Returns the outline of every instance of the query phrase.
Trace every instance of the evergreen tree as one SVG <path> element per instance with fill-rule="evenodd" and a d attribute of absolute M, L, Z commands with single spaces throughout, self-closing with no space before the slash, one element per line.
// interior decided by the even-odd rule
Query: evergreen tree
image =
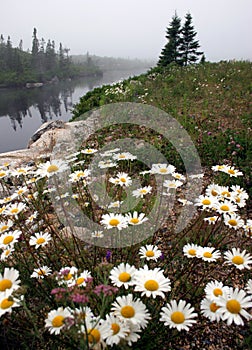
<path fill-rule="evenodd" d="M 166 38 L 168 41 L 167 43 L 161 52 L 158 63 L 158 66 L 166 66 L 173 62 L 178 63 L 180 63 L 180 59 L 181 55 L 179 49 L 181 42 L 180 34 L 181 32 L 181 19 L 178 17 L 176 13 L 173 17 L 169 27 L 167 29 L 167 33 Z"/>
<path fill-rule="evenodd" d="M 183 28 L 182 26 L 181 35 L 181 41 L 179 49 L 181 53 L 181 64 L 185 66 L 186 66 L 191 63 L 195 63 L 198 59 L 198 56 L 200 56 L 204 53 L 199 51 L 198 50 L 200 46 L 199 43 L 195 38 L 197 34 L 192 24 L 192 17 L 190 13 L 187 13 L 185 17 L 185 22 Z"/>
<path fill-rule="evenodd" d="M 39 51 L 39 41 L 37 37 L 37 30 L 38 29 L 34 28 L 33 33 L 32 50 L 32 64 L 33 68 L 37 69 L 39 64 L 39 59 L 38 55 Z"/>

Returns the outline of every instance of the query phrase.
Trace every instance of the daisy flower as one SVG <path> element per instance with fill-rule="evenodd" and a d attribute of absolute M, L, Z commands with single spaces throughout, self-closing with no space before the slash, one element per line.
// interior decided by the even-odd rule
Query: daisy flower
<path fill-rule="evenodd" d="M 167 292 L 171 290 L 170 281 L 170 279 L 165 277 L 160 269 L 161 268 L 155 268 L 151 270 L 149 269 L 147 265 L 143 266 L 145 267 L 139 269 L 135 274 L 135 291 L 139 292 L 143 292 L 141 294 L 141 296 L 147 295 L 145 296 L 150 297 L 152 296 L 155 300 L 156 296 L 160 296 L 165 299 L 165 295 L 164 292 Z"/>
<path fill-rule="evenodd" d="M 84 169 L 86 170 L 79 170 L 74 172 L 70 174 L 69 175 L 69 182 L 78 182 L 78 181 L 88 177 L 89 175 L 90 177 L 91 171 L 88 169 Z"/>
<path fill-rule="evenodd" d="M 244 226 L 244 220 L 239 217 L 239 216 L 235 214 L 231 214 L 229 215 L 224 215 L 224 224 L 231 228 L 234 228 L 236 230 Z"/>
<path fill-rule="evenodd" d="M 185 256 L 189 258 L 193 258 L 197 256 L 197 250 L 202 247 L 195 244 L 187 243 L 189 244 L 186 244 L 183 248 L 183 252 Z"/>
<path fill-rule="evenodd" d="M 183 181 L 187 180 L 185 179 L 187 178 L 183 175 L 179 173 L 175 172 L 171 174 L 172 176 L 173 177 L 178 180 Z"/>
<path fill-rule="evenodd" d="M 153 164 L 151 169 L 150 172 L 152 174 L 158 174 L 165 175 L 174 173 L 176 169 L 173 165 L 168 164 L 164 164 L 158 163 L 157 164 Z"/>
<path fill-rule="evenodd" d="M 196 256 L 199 258 L 200 258 L 205 261 L 212 262 L 214 262 L 221 257 L 221 254 L 219 250 L 216 250 L 216 252 L 214 247 L 199 247 L 197 250 Z"/>
<path fill-rule="evenodd" d="M 110 315 L 106 315 L 106 319 L 105 321 L 109 326 L 112 331 L 112 334 L 107 336 L 106 340 L 106 344 L 111 346 L 119 344 L 119 342 L 127 336 L 130 331 L 130 329 L 129 322 L 127 322 L 122 319 L 117 317 L 112 314 L 108 314 Z"/>
<path fill-rule="evenodd" d="M 88 338 L 89 345 L 90 345 L 92 349 L 96 349 L 95 345 L 99 345 L 103 347 L 100 348 L 104 348 L 105 346 L 104 340 L 113 334 L 113 332 L 109 323 L 104 321 L 104 320 L 94 317 L 90 317 L 86 316 L 84 320 L 85 320 L 85 327 L 83 324 L 81 327 L 81 333 L 83 334 L 84 338 Z"/>
<path fill-rule="evenodd" d="M 147 245 L 142 247 L 141 247 L 139 251 L 140 257 L 141 259 L 145 258 L 147 260 L 152 260 L 157 261 L 157 260 L 162 254 L 161 250 L 157 249 L 159 248 L 153 245 Z"/>
<path fill-rule="evenodd" d="M 134 342 L 137 342 L 141 336 L 140 335 L 141 329 L 139 325 L 135 324 L 135 325 L 130 322 L 128 322 L 129 327 L 129 331 L 127 335 L 124 339 L 125 342 L 130 346 L 132 346 Z"/>
<path fill-rule="evenodd" d="M 13 217 L 17 218 L 18 214 L 26 208 L 26 204 L 21 202 L 20 203 L 16 203 L 9 205 L 6 209 L 6 215 L 11 216 L 15 216 Z"/>
<path fill-rule="evenodd" d="M 38 168 L 36 172 L 36 175 L 38 175 L 41 177 L 48 177 L 48 178 L 56 174 L 64 171 L 68 169 L 69 168 L 67 162 L 60 160 L 55 160 L 51 161 L 47 161 L 46 163 L 40 164 L 39 163 Z"/>
<path fill-rule="evenodd" d="M 1 179 L 8 176 L 9 175 L 9 171 L 8 170 L 0 169 L 0 179 Z"/>
<path fill-rule="evenodd" d="M 114 208 L 120 208 L 121 204 L 122 206 L 123 201 L 114 201 L 116 202 L 111 202 L 108 206 L 109 209 Z"/>
<path fill-rule="evenodd" d="M 16 177 L 23 176 L 21 175 L 25 176 L 33 172 L 31 168 L 29 167 L 21 167 L 16 169 L 12 171 L 11 170 L 11 175 Z"/>
<path fill-rule="evenodd" d="M 169 304 L 167 302 L 166 307 L 162 307 L 160 315 L 162 315 L 161 316 L 160 320 L 164 322 L 165 326 L 169 326 L 169 328 L 175 328 L 179 331 L 184 330 L 188 331 L 191 326 L 197 321 L 193 319 L 198 316 L 197 315 L 194 311 L 194 307 L 193 306 L 192 308 L 190 303 L 186 304 L 186 301 L 182 300 L 180 300 L 178 304 L 176 300 L 171 300 Z"/>
<path fill-rule="evenodd" d="M 181 203 L 182 203 L 183 206 L 187 205 L 191 205 L 194 203 L 186 199 L 181 199 L 181 198 L 177 200 Z"/>
<path fill-rule="evenodd" d="M 136 271 L 135 267 L 130 265 L 127 263 L 122 263 L 110 270 L 110 275 L 109 277 L 113 285 L 120 288 L 122 285 L 126 290 L 130 286 L 134 285 L 134 276 Z"/>
<path fill-rule="evenodd" d="M 236 205 L 232 204 L 229 200 L 225 200 L 222 202 L 217 202 L 216 205 L 216 209 L 218 213 L 223 214 L 233 214 L 237 209 Z"/>
<path fill-rule="evenodd" d="M 52 271 L 48 266 L 42 266 L 38 268 L 35 268 L 33 272 L 30 277 L 33 278 L 42 279 L 46 276 L 50 275 Z"/>
<path fill-rule="evenodd" d="M 221 314 L 218 310 L 221 308 L 215 302 L 210 299 L 206 298 L 205 298 L 200 302 L 201 313 L 212 322 L 214 321 L 219 322 L 221 318 Z"/>
<path fill-rule="evenodd" d="M 19 237 L 21 236 L 22 232 L 18 230 L 16 230 L 14 231 L 8 232 L 0 236 L 0 248 L 5 249 L 8 247 L 13 247 L 14 243 L 18 242 Z"/>
<path fill-rule="evenodd" d="M 220 186 L 217 184 L 213 183 L 209 185 L 208 185 L 205 192 L 207 196 L 218 197 L 216 196 L 220 195 Z"/>
<path fill-rule="evenodd" d="M 80 153 L 87 154 L 93 154 L 97 152 L 99 150 L 91 148 L 87 148 L 85 149 L 80 151 Z"/>
<path fill-rule="evenodd" d="M 229 293 L 219 297 L 217 305 L 220 306 L 219 311 L 221 315 L 222 320 L 227 321 L 227 324 L 230 325 L 234 323 L 237 325 L 244 325 L 244 322 L 241 316 L 242 316 L 247 320 L 251 319 L 251 315 L 244 308 L 252 308 L 251 295 L 247 296 L 244 290 L 239 290 L 238 288 L 232 289 L 234 288 L 229 288 Z"/>
<path fill-rule="evenodd" d="M 226 166 L 224 170 L 221 170 L 226 173 L 231 177 L 233 177 L 242 176 L 243 174 L 242 172 L 236 169 L 232 166 L 227 166 L 227 168 Z"/>
<path fill-rule="evenodd" d="M 34 213 L 29 216 L 26 220 L 26 224 L 33 223 L 33 222 L 37 217 L 38 213 L 36 210 Z"/>
<path fill-rule="evenodd" d="M 15 290 L 17 290 L 20 286 L 20 282 L 22 282 L 18 279 L 19 277 L 19 271 L 13 268 L 5 268 L 3 274 L 0 273 L 0 294 L 6 292 L 4 293 L 10 294 Z"/>
<path fill-rule="evenodd" d="M 138 325 L 142 328 L 146 327 L 150 318 L 150 315 L 145 305 L 139 298 L 135 299 L 133 299 L 133 294 L 129 294 L 125 296 L 118 296 L 115 301 L 112 305 L 112 309 L 111 309 L 114 314 L 115 315 L 127 321 L 131 321 L 134 325 Z"/>
<path fill-rule="evenodd" d="M 204 177 L 204 174 L 202 173 L 198 173 L 200 174 L 192 174 L 188 176 L 192 179 L 199 179 Z"/>
<path fill-rule="evenodd" d="M 72 285 L 74 280 L 75 275 L 77 274 L 78 270 L 76 267 L 72 266 L 73 267 L 64 267 L 60 269 L 58 279 L 57 277 L 59 285 L 63 284 Z"/>
<path fill-rule="evenodd" d="M 21 196 L 28 191 L 28 190 L 27 186 L 23 186 L 25 187 L 21 187 L 16 190 L 15 193 L 17 196 Z"/>
<path fill-rule="evenodd" d="M 220 186 L 220 193 L 219 195 L 221 199 L 226 198 L 226 199 L 230 199 L 231 197 L 231 193 L 229 189 L 229 187 L 225 186 Z"/>
<path fill-rule="evenodd" d="M 167 188 L 168 189 L 175 189 L 183 185 L 183 182 L 182 182 L 178 180 L 165 180 L 163 186 Z"/>
<path fill-rule="evenodd" d="M 227 264 L 236 266 L 240 270 L 245 268 L 250 269 L 250 266 L 248 265 L 252 264 L 252 256 L 249 254 L 247 253 L 246 255 L 246 250 L 244 250 L 241 252 L 240 248 L 232 248 L 232 251 L 227 251 L 224 253 L 224 257 L 226 261 Z"/>
<path fill-rule="evenodd" d="M 14 248 L 10 247 L 12 248 L 8 247 L 7 249 L 5 248 L 2 252 L 0 260 L 3 261 L 7 260 L 10 255 L 15 251 Z"/>
<path fill-rule="evenodd" d="M 244 225 L 244 228 L 245 232 L 246 232 L 251 235 L 252 233 L 252 220 L 250 220 L 248 219 Z"/>
<path fill-rule="evenodd" d="M 209 224 L 215 224 L 217 222 L 218 218 L 218 216 L 210 216 L 212 217 L 208 217 L 204 218 L 204 222 L 205 221 Z"/>
<path fill-rule="evenodd" d="M 120 148 L 116 148 L 114 149 L 105 151 L 104 153 L 100 154 L 102 157 L 109 157 L 113 155 L 113 153 L 119 152 L 120 150 Z"/>
<path fill-rule="evenodd" d="M 247 283 L 245 288 L 248 294 L 252 294 L 252 279 L 249 279 Z"/>
<path fill-rule="evenodd" d="M 238 185 L 232 185 L 231 188 L 232 191 L 238 195 L 244 196 L 243 197 L 244 199 L 248 199 L 249 197 L 247 192 L 242 188 Z"/>
<path fill-rule="evenodd" d="M 150 186 L 144 186 L 146 187 L 142 187 L 133 191 L 132 190 L 132 195 L 137 198 L 142 198 L 149 193 L 151 193 L 152 189 L 152 187 Z"/>
<path fill-rule="evenodd" d="M 137 213 L 135 210 L 133 214 L 129 213 L 125 215 L 126 220 L 127 220 L 129 225 L 139 225 L 148 220 L 148 218 L 146 218 L 144 213 Z"/>
<path fill-rule="evenodd" d="M 104 237 L 103 231 L 95 231 L 91 233 L 92 238 L 100 238 Z"/>
<path fill-rule="evenodd" d="M 208 209 L 212 209 L 215 208 L 217 202 L 215 197 L 213 196 L 209 196 L 201 195 L 196 199 L 195 204 L 195 206 L 198 206 L 202 207 L 202 210 Z"/>
<path fill-rule="evenodd" d="M 87 270 L 83 270 L 83 272 L 82 272 L 74 278 L 73 282 L 71 282 L 67 285 L 70 287 L 71 286 L 77 285 L 79 287 L 85 287 L 86 285 L 87 278 L 88 279 L 92 278 L 91 273 Z"/>
<path fill-rule="evenodd" d="M 14 224 L 13 221 L 12 222 L 9 218 L 8 222 L 0 222 L 0 233 L 2 233 L 10 229 L 13 225 Z"/>
<path fill-rule="evenodd" d="M 118 166 L 116 162 L 114 162 L 111 160 L 107 160 L 105 161 L 99 161 L 98 166 L 99 168 L 104 169 L 113 167 L 117 167 Z"/>
<path fill-rule="evenodd" d="M 103 214 L 102 217 L 101 224 L 105 226 L 107 229 L 116 228 L 119 230 L 120 230 L 127 227 L 128 226 L 128 222 L 126 218 L 121 214 L 116 214 L 110 213 L 108 214 Z"/>
<path fill-rule="evenodd" d="M 0 206 L 0 215 L 4 215 L 6 210 L 6 206 L 2 206 L 1 208 Z M 1 199 L 0 202 L 1 204 Z"/>
<path fill-rule="evenodd" d="M 115 178 L 110 178 L 109 181 L 110 182 L 116 185 L 124 186 L 127 187 L 131 185 L 132 184 L 132 180 L 131 179 L 128 175 L 128 174 L 123 172 L 119 172 Z"/>
<path fill-rule="evenodd" d="M 214 165 L 216 166 L 212 166 L 211 170 L 212 168 L 212 170 L 218 172 L 216 171 L 220 171 L 224 172 L 227 168 L 227 166 L 225 165 Z"/>
<path fill-rule="evenodd" d="M 5 204 L 9 203 L 17 197 L 17 196 L 15 193 L 10 196 L 4 197 L 4 198 L 0 200 L 0 204 Z"/>
<path fill-rule="evenodd" d="M 65 326 L 65 319 L 69 317 L 71 317 L 71 312 L 70 308 L 67 307 L 67 308 L 60 307 L 56 310 L 52 310 L 49 312 L 47 317 L 45 321 L 45 327 L 48 328 L 49 332 L 52 334 L 59 334 L 61 331 Z"/>
<path fill-rule="evenodd" d="M 137 157 L 133 155 L 129 152 L 123 152 L 121 153 L 117 153 L 113 155 L 113 159 L 117 161 L 124 160 L 129 160 L 133 161 L 133 160 L 137 159 Z"/>
<path fill-rule="evenodd" d="M 20 300 L 8 294 L 10 293 L 7 292 L 2 292 L 4 293 L 0 293 L 0 318 L 3 314 L 7 313 L 11 313 L 12 312 L 12 308 L 21 306 L 20 305 Z"/>
<path fill-rule="evenodd" d="M 35 249 L 39 249 L 37 248 L 42 247 L 48 244 L 48 243 L 52 238 L 50 234 L 48 233 L 44 233 L 38 232 L 40 233 L 35 233 L 35 235 L 30 237 L 29 244 L 32 245 L 30 246 L 35 245 Z"/>
<path fill-rule="evenodd" d="M 241 194 L 237 194 L 236 192 L 232 192 L 231 195 L 231 196 L 230 200 L 236 204 L 239 208 L 242 208 L 246 206 L 246 198 Z"/>
<path fill-rule="evenodd" d="M 75 308 L 72 313 L 75 319 L 77 319 L 77 323 L 79 319 L 82 323 L 84 319 L 85 320 L 86 317 L 93 318 L 95 317 L 90 307 L 86 306 L 82 306 L 79 308 Z"/>
<path fill-rule="evenodd" d="M 229 287 L 223 285 L 223 283 L 216 280 L 209 282 L 205 287 L 206 298 L 212 300 L 212 301 L 216 301 L 219 297 L 220 296 L 224 295 L 224 293 L 228 293 L 229 289 Z"/>

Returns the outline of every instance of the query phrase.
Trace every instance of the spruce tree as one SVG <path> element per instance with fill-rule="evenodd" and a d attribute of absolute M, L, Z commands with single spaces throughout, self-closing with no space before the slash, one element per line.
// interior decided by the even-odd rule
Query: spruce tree
<path fill-rule="evenodd" d="M 185 22 L 182 28 L 181 33 L 181 41 L 179 49 L 181 54 L 181 64 L 185 66 L 186 66 L 191 63 L 195 63 L 198 59 L 198 56 L 200 56 L 204 53 L 199 51 L 198 50 L 200 46 L 199 43 L 195 38 L 197 34 L 192 24 L 192 17 L 190 13 L 187 13 L 185 17 Z"/>
<path fill-rule="evenodd" d="M 173 62 L 178 63 L 180 63 L 180 59 L 181 55 L 180 56 L 179 48 L 181 44 L 181 40 L 180 36 L 181 30 L 181 19 L 177 16 L 176 12 L 173 17 L 169 27 L 167 29 L 166 39 L 168 40 L 167 44 L 165 46 L 162 50 L 159 58 L 158 65 L 159 66 L 166 66 Z"/>

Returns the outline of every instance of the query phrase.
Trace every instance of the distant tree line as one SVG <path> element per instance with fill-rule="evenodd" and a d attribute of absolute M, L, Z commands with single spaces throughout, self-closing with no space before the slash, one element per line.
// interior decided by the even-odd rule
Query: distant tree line
<path fill-rule="evenodd" d="M 32 47 L 31 51 L 23 51 L 23 43 L 21 39 L 18 47 L 13 47 L 13 46 L 9 35 L 6 42 L 2 34 L 0 37 L 0 86 L 16 86 L 23 85 L 27 82 L 46 82 L 55 78 L 59 79 L 70 78 L 83 75 L 88 75 L 101 74 L 100 69 L 94 64 L 90 57 L 85 63 L 77 65 L 73 63 L 69 54 L 70 49 L 63 47 L 61 42 L 57 50 L 54 41 L 50 39 L 46 42 L 43 38 L 39 39 L 37 35 L 37 29 L 34 27 L 32 39 Z"/>
<path fill-rule="evenodd" d="M 172 63 L 175 63 L 182 66 L 186 66 L 193 63 L 197 62 L 200 56 L 202 56 L 200 61 L 204 62 L 205 58 L 202 52 L 198 50 L 200 47 L 199 42 L 195 38 L 197 34 L 192 23 L 192 17 L 190 13 L 187 13 L 185 17 L 185 21 L 183 26 L 181 26 L 181 18 L 178 17 L 176 12 L 166 31 L 166 39 L 168 40 L 161 52 L 158 63 L 158 66 L 166 66 Z"/>

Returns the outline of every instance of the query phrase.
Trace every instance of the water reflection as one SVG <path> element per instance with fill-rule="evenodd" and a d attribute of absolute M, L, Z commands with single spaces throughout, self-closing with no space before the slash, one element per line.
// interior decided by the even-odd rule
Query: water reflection
<path fill-rule="evenodd" d="M 73 96 L 76 86 L 81 85 L 83 86 L 83 79 L 81 80 L 70 80 L 54 84 L 46 85 L 40 88 L 20 89 L 4 89 L 0 90 L 0 117 L 9 117 L 13 129 L 17 132 L 17 125 L 21 128 L 25 117 L 29 117 L 32 118 L 31 106 L 33 106 L 39 113 L 41 119 L 41 123 L 47 122 L 47 121 L 62 117 L 62 113 L 71 111 L 74 103 L 73 100 Z M 89 78 L 85 80 L 86 89 L 91 90 L 100 81 L 96 78 Z"/>

